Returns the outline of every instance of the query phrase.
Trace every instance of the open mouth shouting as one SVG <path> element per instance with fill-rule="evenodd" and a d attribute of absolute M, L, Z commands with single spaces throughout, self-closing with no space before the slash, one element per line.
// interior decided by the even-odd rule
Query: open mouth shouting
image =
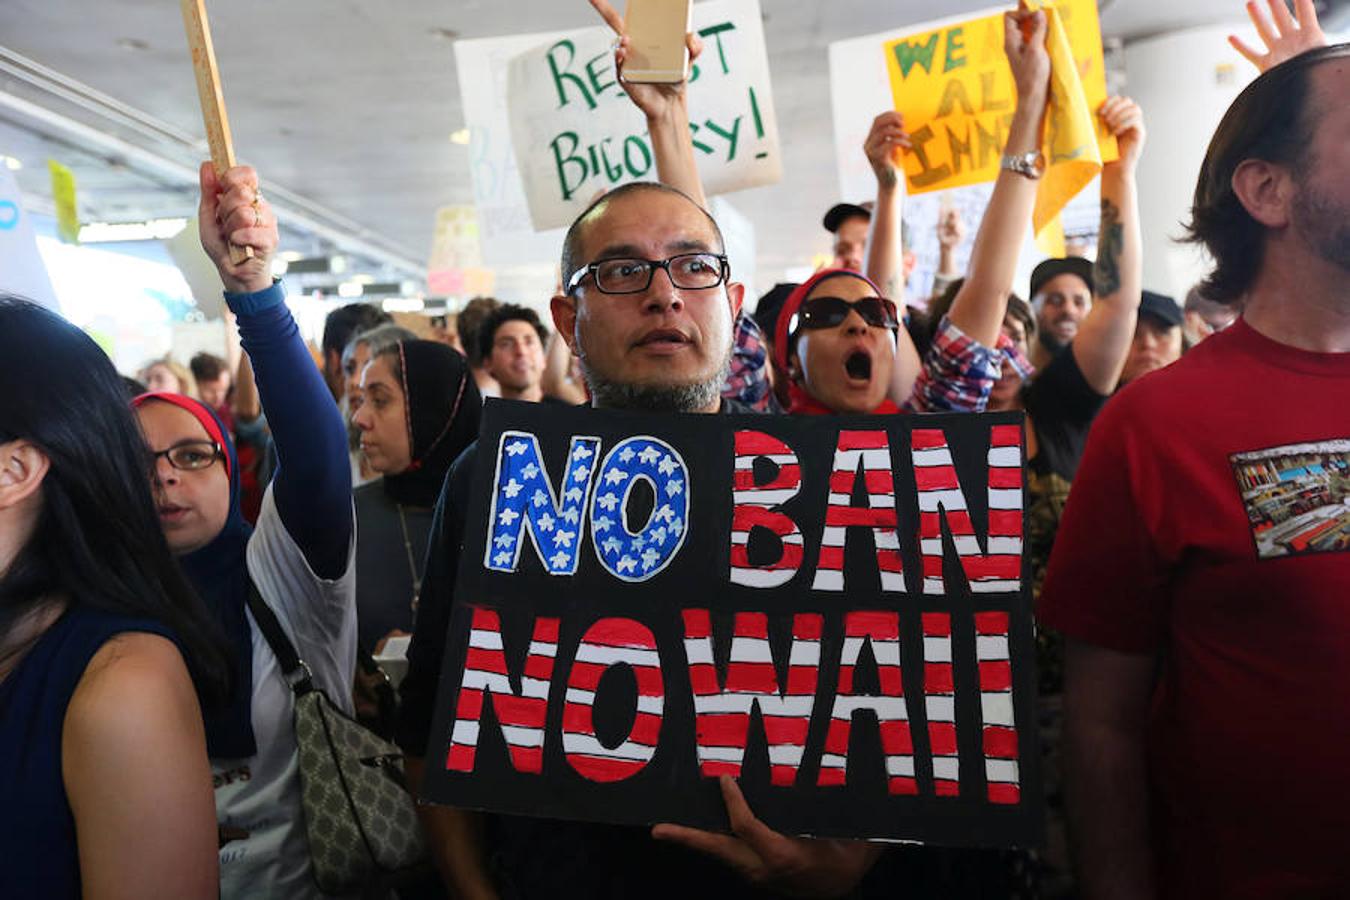
<path fill-rule="evenodd" d="M 858 349 L 849 354 L 844 363 L 844 369 L 849 379 L 856 382 L 869 383 L 872 375 L 873 363 L 871 354 L 863 349 Z"/>

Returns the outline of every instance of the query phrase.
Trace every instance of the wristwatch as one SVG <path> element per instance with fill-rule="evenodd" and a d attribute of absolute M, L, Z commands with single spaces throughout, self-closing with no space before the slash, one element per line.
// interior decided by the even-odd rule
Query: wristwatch
<path fill-rule="evenodd" d="M 1040 150 L 1019 154 L 1005 154 L 1001 161 L 1001 168 L 1033 180 L 1039 179 L 1045 171 L 1046 165 L 1045 157 Z"/>

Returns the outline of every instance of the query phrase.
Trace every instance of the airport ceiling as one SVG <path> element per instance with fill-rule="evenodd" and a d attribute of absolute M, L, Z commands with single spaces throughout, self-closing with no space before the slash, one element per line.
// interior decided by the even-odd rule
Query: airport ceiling
<path fill-rule="evenodd" d="M 209 9 L 237 153 L 280 190 L 289 208 L 303 211 L 309 224 L 286 231 L 283 242 L 302 252 L 329 248 L 334 234 L 344 235 L 356 255 L 384 261 L 386 273 L 406 276 L 426 262 L 437 207 L 472 202 L 468 147 L 451 142 L 450 135 L 464 127 L 453 50 L 454 40 L 583 27 L 598 21 L 585 0 L 405 0 L 378 4 L 353 0 L 214 0 Z M 0 14 L 0 152 L 24 163 L 17 176 L 27 201 L 40 210 L 52 204 L 44 159 L 53 157 L 75 169 L 84 220 L 122 221 L 188 215 L 196 208 L 192 161 L 206 157 L 202 125 L 178 4 L 168 0 L 3 0 Z M 761 269 L 803 264 L 827 246 L 819 216 L 837 199 L 827 54 L 830 42 L 987 7 L 990 0 L 761 0 L 780 132 L 784 136 L 785 184 L 732 194 L 728 199 L 755 224 Z M 1103 0 L 1103 33 L 1126 40 L 1195 25 L 1241 19 L 1238 0 Z M 102 95 L 92 112 L 86 87 Z"/>

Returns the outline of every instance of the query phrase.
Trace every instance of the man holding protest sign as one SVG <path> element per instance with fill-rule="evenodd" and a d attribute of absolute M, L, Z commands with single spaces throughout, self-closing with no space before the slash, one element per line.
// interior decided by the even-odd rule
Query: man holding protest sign
<path fill-rule="evenodd" d="M 1345 478 L 1350 430 L 1350 239 L 1350 105 L 1350 45 L 1325 46 L 1311 0 L 1299 0 L 1297 22 L 1281 0 L 1272 0 L 1273 24 L 1247 4 L 1269 53 L 1244 52 L 1265 71 L 1230 105 L 1211 143 L 1197 183 L 1190 232 L 1214 257 L 1215 270 L 1202 286 L 1208 297 L 1246 304 L 1242 317 L 1168 368 L 1124 387 L 1099 418 L 1087 447 L 1041 599 L 1041 616 L 1068 636 L 1065 711 L 1067 798 L 1080 879 L 1089 898 L 1344 896 L 1350 884 L 1342 837 L 1350 830 L 1350 785 L 1344 758 L 1349 739 L 1346 595 L 1350 595 Z"/>

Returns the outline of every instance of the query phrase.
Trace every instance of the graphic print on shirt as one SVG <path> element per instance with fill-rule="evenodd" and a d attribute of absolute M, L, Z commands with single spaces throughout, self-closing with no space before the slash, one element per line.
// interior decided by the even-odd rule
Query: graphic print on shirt
<path fill-rule="evenodd" d="M 1232 454 L 1230 459 L 1252 531 L 1259 559 L 1270 559 L 1307 554 L 1350 550 L 1350 437 L 1313 443 L 1292 444 L 1263 450 Z"/>

